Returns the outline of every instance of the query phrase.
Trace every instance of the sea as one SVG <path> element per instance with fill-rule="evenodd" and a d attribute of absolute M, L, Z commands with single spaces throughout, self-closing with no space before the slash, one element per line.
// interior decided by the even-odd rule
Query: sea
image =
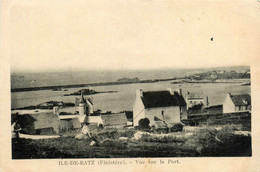
<path fill-rule="evenodd" d="M 91 89 L 100 92 L 117 91 L 113 93 L 104 93 L 87 96 L 85 97 L 92 97 L 94 102 L 94 111 L 99 109 L 104 112 L 109 111 L 114 112 L 125 111 L 132 111 L 137 89 L 141 89 L 144 91 L 150 91 L 165 90 L 169 88 L 176 90 L 182 89 L 182 93 L 184 94 L 188 92 L 193 93 L 200 93 L 206 98 L 208 95 L 209 105 L 217 105 L 222 104 L 225 98 L 228 93 L 237 94 L 250 94 L 250 86 L 243 86 L 242 82 L 236 83 L 195 83 L 173 84 L 169 81 L 162 81 L 164 82 L 146 83 L 139 83 L 119 85 L 99 86 L 91 87 Z M 103 71 L 65 72 L 41 72 L 27 73 L 23 72 L 17 73 L 11 73 L 11 88 L 25 88 L 32 87 L 53 86 L 75 84 L 84 84 L 104 82 L 113 82 L 121 78 L 132 78 L 136 77 L 141 80 L 152 79 L 162 79 L 187 76 L 193 74 L 213 69 L 165 69 L 163 70 L 125 70 L 121 71 L 113 70 Z M 18 108 L 33 105 L 35 105 L 49 101 L 75 102 L 75 96 L 64 96 L 64 94 L 69 94 L 84 88 L 88 88 L 90 87 L 83 87 L 81 88 L 68 88 L 68 91 L 61 91 L 43 90 L 37 91 L 15 92 L 11 92 L 11 108 Z M 234 68 L 227 68 L 224 70 L 231 70 Z"/>
<path fill-rule="evenodd" d="M 94 111 L 99 109 L 104 112 L 109 111 L 116 112 L 125 111 L 123 110 L 132 111 L 133 109 L 133 104 L 135 100 L 136 94 L 136 89 L 141 89 L 144 91 L 150 91 L 165 90 L 169 88 L 176 90 L 182 89 L 182 93 L 184 94 L 188 92 L 193 93 L 201 93 L 204 97 L 208 97 L 209 101 L 209 105 L 217 105 L 222 104 L 225 98 L 228 93 L 237 94 L 250 94 L 250 86 L 244 86 L 240 83 L 216 83 L 194 84 L 189 83 L 183 84 L 172 84 L 170 81 L 151 83 L 142 83 L 132 84 L 118 85 L 104 86 L 90 87 L 98 92 L 107 91 L 118 91 L 114 93 L 104 93 L 87 96 L 85 97 L 92 97 L 94 104 Z M 23 107 L 31 105 L 36 105 L 45 102 L 52 101 L 75 102 L 75 96 L 63 96 L 66 94 L 74 92 L 87 87 L 80 88 L 71 88 L 66 91 L 59 91 L 45 90 L 37 91 L 19 92 L 15 92 L 11 94 L 11 107 L 16 108 Z"/>

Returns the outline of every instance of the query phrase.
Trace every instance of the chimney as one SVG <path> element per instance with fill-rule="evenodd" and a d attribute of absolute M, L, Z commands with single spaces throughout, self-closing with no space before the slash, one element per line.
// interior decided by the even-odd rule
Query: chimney
<path fill-rule="evenodd" d="M 138 89 L 137 91 L 136 89 L 136 98 L 141 97 L 143 97 L 143 93 L 142 89 Z"/>

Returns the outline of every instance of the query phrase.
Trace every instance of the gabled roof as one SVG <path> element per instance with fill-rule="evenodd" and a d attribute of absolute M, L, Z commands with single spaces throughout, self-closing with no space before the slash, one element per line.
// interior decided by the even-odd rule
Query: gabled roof
<path fill-rule="evenodd" d="M 75 106 L 78 106 L 80 102 L 81 103 L 87 103 L 87 100 L 92 106 L 93 104 L 93 98 L 84 98 L 83 92 L 82 94 L 81 92 L 81 97 L 80 98 L 76 98 L 75 101 Z"/>
<path fill-rule="evenodd" d="M 92 98 L 88 98 L 87 101 L 91 103 L 92 106 L 93 104 L 93 99 Z"/>
<path fill-rule="evenodd" d="M 78 119 L 80 123 L 84 123 L 86 119 L 86 115 L 61 115 L 59 116 L 60 120 L 65 120 L 74 119 Z"/>
<path fill-rule="evenodd" d="M 70 121 L 74 129 L 81 128 L 82 127 L 80 123 L 79 119 L 75 118 Z"/>
<path fill-rule="evenodd" d="M 31 114 L 31 115 L 35 120 L 33 124 L 34 124 L 34 128 L 36 129 L 47 128 L 54 127 L 52 128 L 57 128 L 59 125 L 59 118 L 58 116 L 53 114 L 54 113 L 39 113 L 37 114 Z"/>
<path fill-rule="evenodd" d="M 122 125 L 127 125 L 127 118 L 125 113 L 119 113 L 115 114 L 111 114 L 101 115 L 101 118 L 103 122 L 104 126 Z"/>
<path fill-rule="evenodd" d="M 182 95 L 181 96 L 178 92 L 174 92 L 174 94 L 172 94 L 168 91 L 154 91 L 150 92 L 143 92 L 142 100 L 145 107 L 146 108 L 166 107 L 175 106 L 186 106 L 186 103 Z"/>
<path fill-rule="evenodd" d="M 167 128 L 167 124 L 165 122 L 161 121 L 155 121 L 156 126 L 159 128 Z"/>
<path fill-rule="evenodd" d="M 233 95 L 229 96 L 231 97 L 231 99 L 235 105 L 236 106 L 240 106 L 251 105 L 251 96 L 249 94 L 245 94 L 243 95 Z"/>
<path fill-rule="evenodd" d="M 79 103 L 86 103 L 86 101 L 84 97 L 83 93 L 81 93 L 81 96 L 79 100 Z"/>

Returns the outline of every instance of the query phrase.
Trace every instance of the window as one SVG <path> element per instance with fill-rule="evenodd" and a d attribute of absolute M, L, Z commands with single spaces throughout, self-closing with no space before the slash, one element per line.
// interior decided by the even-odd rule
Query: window
<path fill-rule="evenodd" d="M 165 120 L 164 113 L 164 111 L 161 111 L 161 112 L 163 119 L 164 120 Z"/>

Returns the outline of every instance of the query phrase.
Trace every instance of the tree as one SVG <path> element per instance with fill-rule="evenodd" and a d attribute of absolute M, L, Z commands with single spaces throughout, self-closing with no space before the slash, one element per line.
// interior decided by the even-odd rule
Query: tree
<path fill-rule="evenodd" d="M 150 127 L 149 128 L 150 120 L 147 118 L 142 118 L 144 119 L 140 119 L 138 123 L 139 124 L 139 128 L 142 129 L 149 129 Z"/>

